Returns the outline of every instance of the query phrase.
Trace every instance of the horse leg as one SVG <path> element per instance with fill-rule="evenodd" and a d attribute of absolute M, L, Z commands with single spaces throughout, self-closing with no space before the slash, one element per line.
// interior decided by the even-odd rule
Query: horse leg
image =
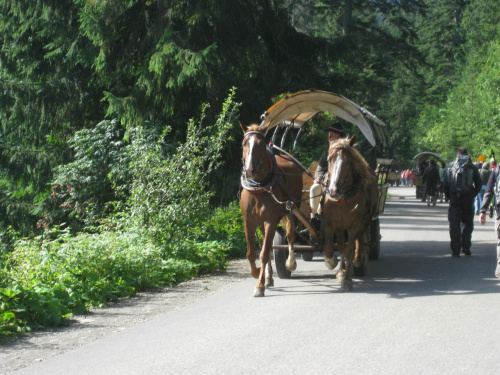
<path fill-rule="evenodd" d="M 353 273 L 353 261 L 354 257 L 356 236 L 351 232 L 348 235 L 348 240 L 344 250 L 345 250 L 345 276 L 341 282 L 341 286 L 343 290 L 353 290 L 353 283 L 352 279 Z"/>
<path fill-rule="evenodd" d="M 289 255 L 286 261 L 286 268 L 290 271 L 296 270 L 297 266 L 295 254 L 294 250 L 295 232 L 295 221 L 293 215 L 286 215 L 282 221 L 283 225 L 286 220 L 286 239 L 287 237 Z"/>
<path fill-rule="evenodd" d="M 273 276 L 272 262 L 271 259 L 270 259 L 268 263 L 267 262 L 266 273 L 265 286 L 266 288 L 275 286 L 274 285 L 274 280 L 272 276 Z M 272 258 L 272 252 L 271 254 L 271 258 Z"/>
<path fill-rule="evenodd" d="M 363 261 L 362 256 L 363 258 L 363 251 L 362 253 L 363 246 L 363 242 L 359 239 L 363 237 L 361 236 L 355 239 L 355 252 L 353 264 L 356 267 L 358 267 L 362 265 Z"/>
<path fill-rule="evenodd" d="M 265 285 L 266 267 L 270 260 L 270 254 L 272 246 L 273 237 L 276 230 L 277 223 L 267 223 L 264 225 L 263 240 L 263 246 L 261 250 L 260 257 L 261 265 L 257 283 L 254 289 L 253 297 L 264 297 L 265 293 Z"/>
<path fill-rule="evenodd" d="M 346 244 L 345 239 L 344 230 L 341 230 L 336 233 L 337 235 L 337 245 L 339 250 L 340 258 L 340 263 L 339 270 L 336 275 L 336 278 L 341 284 L 342 285 L 346 276 L 346 260 L 345 256 L 346 252 Z"/>
<path fill-rule="evenodd" d="M 324 235 L 325 239 L 323 251 L 325 264 L 328 270 L 333 270 L 337 266 L 338 262 L 337 258 L 335 257 L 333 240 L 334 238 L 334 232 L 330 224 L 325 223 L 324 230 Z"/>
<path fill-rule="evenodd" d="M 250 268 L 250 273 L 254 278 L 258 278 L 259 272 L 260 274 L 260 269 L 256 265 L 255 242 L 256 226 L 251 224 L 245 219 L 245 234 L 247 245 L 247 252 L 246 256 L 250 264 L 251 270 Z"/>
<path fill-rule="evenodd" d="M 272 287 L 274 286 L 273 271 L 272 265 L 273 253 L 271 249 L 270 251 L 270 258 L 268 264 L 267 262 L 266 272 L 265 287 Z M 263 229 L 261 229 L 261 234 L 265 232 L 262 232 Z"/>

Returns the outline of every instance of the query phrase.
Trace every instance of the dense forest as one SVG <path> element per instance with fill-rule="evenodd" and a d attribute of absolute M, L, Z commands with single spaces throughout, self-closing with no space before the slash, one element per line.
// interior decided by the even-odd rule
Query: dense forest
<path fill-rule="evenodd" d="M 385 122 L 393 143 L 378 154 L 398 160 L 401 168 L 411 167 L 413 156 L 422 151 L 434 151 L 451 161 L 457 148 L 465 145 L 473 157 L 494 154 L 500 141 L 500 3 L 496 0 L 129 0 L 125 1 L 107 0 L 8 0 L 0 5 L 0 281 L 0 326 L 11 331 L 39 324 L 59 324 L 63 317 L 148 286 L 175 282 L 202 272 L 223 268 L 226 256 L 244 252 L 244 239 L 236 201 L 241 167 L 241 124 L 258 123 L 261 113 L 284 94 L 312 88 L 339 93 L 370 110 Z M 323 129 L 328 118 L 311 123 L 300 158 L 307 160 L 318 158 L 325 144 Z M 55 290 L 35 290 L 32 285 L 53 284 L 61 282 Z M 90 291 L 89 280 L 99 280 L 99 286 Z M 27 315 L 37 324 L 27 324 Z"/>

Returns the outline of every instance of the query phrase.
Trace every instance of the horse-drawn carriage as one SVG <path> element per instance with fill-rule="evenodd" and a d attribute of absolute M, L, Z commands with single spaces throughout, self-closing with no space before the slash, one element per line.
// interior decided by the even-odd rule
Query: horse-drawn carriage
<path fill-rule="evenodd" d="M 422 177 L 429 160 L 432 159 L 439 163 L 442 168 L 446 168 L 446 163 L 442 157 L 438 154 L 433 152 L 425 151 L 426 152 L 421 152 L 414 157 L 415 162 L 416 164 L 413 169 L 416 171 L 415 178 L 413 183 L 416 189 L 416 199 L 424 199 L 425 186 Z"/>
<path fill-rule="evenodd" d="M 379 217 L 384 210 L 388 186 L 385 182 L 393 161 L 389 159 L 378 159 L 378 175 L 370 169 L 358 151 L 353 147 L 356 136 L 330 144 L 329 167 L 330 180 L 324 185 L 325 192 L 321 202 L 322 214 L 318 223 L 310 218 L 309 189 L 313 182 L 314 162 L 308 170 L 289 152 L 283 149 L 287 137 L 295 132 L 294 150 L 308 121 L 320 112 L 325 112 L 356 125 L 371 145 L 375 147 L 377 140 L 384 146 L 388 146 L 389 140 L 384 123 L 368 111 L 340 95 L 322 91 L 308 90 L 291 95 L 281 100 L 264 112 L 260 126 L 253 125 L 246 131 L 243 144 L 244 170 L 241 179 L 245 194 L 242 198 L 242 208 L 248 245 L 247 256 L 250 262 L 252 275 L 260 280 L 253 295 L 259 296 L 264 295 L 264 270 L 255 267 L 255 257 L 252 253 L 252 242 L 255 238 L 253 233 L 259 226 L 264 238 L 261 256 L 262 268 L 269 264 L 266 285 L 272 285 L 272 276 L 268 251 L 273 248 L 277 273 L 280 278 L 289 278 L 296 265 L 294 252 L 300 252 L 304 260 L 311 260 L 314 252 L 324 252 L 326 266 L 331 270 L 338 265 L 333 250 L 338 250 L 341 256 L 339 273 L 347 273 L 348 285 L 351 289 L 350 268 L 356 276 L 366 275 L 367 259 L 378 259 L 380 251 L 380 228 Z M 359 231 L 351 233 L 330 221 L 338 220 L 331 215 L 338 211 L 343 221 L 352 216 L 349 228 L 355 228 Z M 262 156 L 265 151 L 260 151 L 260 160 L 251 160 L 259 158 L 256 145 L 264 142 L 266 133 L 275 128 L 270 144 L 266 145 L 268 157 Z M 284 213 L 287 220 L 282 223 L 282 227 L 276 228 L 277 222 Z M 264 213 L 282 209 L 279 217 Z M 255 180 L 259 167 L 262 172 L 260 182 Z M 286 183 L 270 181 L 278 175 Z M 302 186 L 295 186 L 292 180 L 301 182 Z M 280 147 L 276 143 L 281 136 Z M 352 256 L 343 257 L 352 251 Z M 281 168 L 281 172 L 272 172 Z M 354 241 L 356 252 L 354 256 Z"/>

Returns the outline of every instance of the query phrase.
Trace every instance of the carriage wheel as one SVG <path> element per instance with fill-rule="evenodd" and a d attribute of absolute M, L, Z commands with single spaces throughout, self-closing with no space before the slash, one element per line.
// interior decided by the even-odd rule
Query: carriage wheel
<path fill-rule="evenodd" d="M 303 251 L 301 255 L 303 260 L 306 261 L 312 261 L 313 257 L 313 252 L 311 251 Z"/>
<path fill-rule="evenodd" d="M 289 253 L 288 250 L 273 249 L 275 261 L 276 271 L 279 278 L 283 279 L 287 279 L 291 277 L 291 272 L 286 267 L 286 262 Z M 281 228 L 277 228 L 273 240 L 273 245 L 286 245 L 287 243 L 285 234 Z"/>
<path fill-rule="evenodd" d="M 375 260 L 379 259 L 380 251 L 380 241 L 381 237 L 380 232 L 380 224 L 379 219 L 378 219 L 371 221 L 370 231 L 371 243 L 368 254 L 370 260 Z"/>

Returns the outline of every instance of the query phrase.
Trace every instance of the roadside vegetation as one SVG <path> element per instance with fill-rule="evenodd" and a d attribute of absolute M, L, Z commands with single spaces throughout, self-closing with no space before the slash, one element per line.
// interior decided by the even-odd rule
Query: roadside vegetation
<path fill-rule="evenodd" d="M 221 167 L 223 144 L 231 142 L 227 135 L 237 115 L 240 104 L 234 102 L 234 90 L 225 101 L 221 114 L 213 125 L 204 123 L 204 106 L 200 119 L 189 121 L 186 141 L 174 147 L 165 142 L 168 126 L 161 133 L 148 126 L 130 129 L 127 142 L 118 141 L 122 136 L 114 121 L 103 121 L 92 130 L 78 131 L 70 142 L 76 151 L 74 161 L 58 168 L 51 193 L 46 199 L 45 206 L 47 213 L 37 223 L 39 235 L 21 239 L 11 227 L 6 233 L 0 255 L 0 331 L 2 335 L 17 334 L 41 327 L 65 324 L 67 317 L 85 312 L 89 309 L 148 288 L 175 284 L 198 275 L 224 270 L 229 259 L 242 256 L 246 248 L 241 214 L 237 202 L 215 208 L 209 203 L 214 193 L 208 189 L 208 175 L 215 169 Z M 100 195 L 110 194 L 118 198 L 125 195 L 129 199 L 118 201 L 102 201 Z"/>

